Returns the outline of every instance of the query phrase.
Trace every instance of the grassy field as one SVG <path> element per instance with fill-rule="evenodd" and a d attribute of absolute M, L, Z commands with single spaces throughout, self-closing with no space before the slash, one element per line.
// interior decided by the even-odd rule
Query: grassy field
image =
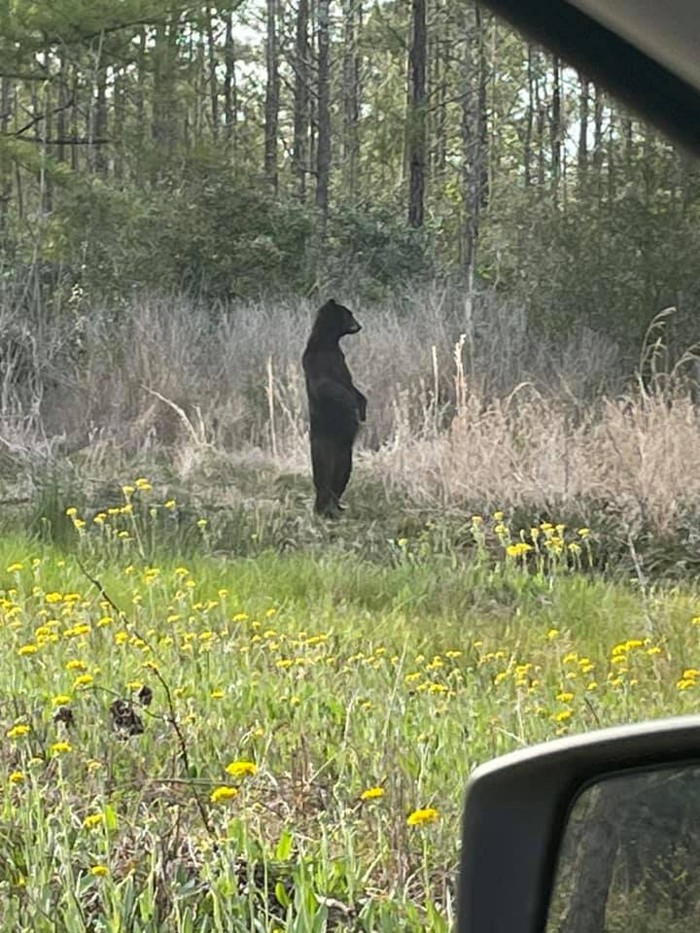
<path fill-rule="evenodd" d="M 343 547 L 343 526 L 323 527 L 301 514 L 325 546 L 284 554 L 260 546 L 252 558 L 223 557 L 212 550 L 208 520 L 178 516 L 179 508 L 140 478 L 117 495 L 109 509 L 67 514 L 73 540 L 61 549 L 15 534 L 0 542 L 0 660 L 2 752 L 0 760 L 0 916 L 6 929 L 33 931 L 132 930 L 448 930 L 454 919 L 460 809 L 467 777 L 475 764 L 524 744 L 633 719 L 694 711 L 700 676 L 700 597 L 694 588 L 652 589 L 640 582 L 612 582 L 591 571 L 599 541 L 587 529 L 543 523 L 522 528 L 500 512 L 466 519 L 467 549 L 450 547 L 433 527 L 374 545 L 370 560 L 354 540 Z M 199 543 L 177 558 L 176 538 Z"/>

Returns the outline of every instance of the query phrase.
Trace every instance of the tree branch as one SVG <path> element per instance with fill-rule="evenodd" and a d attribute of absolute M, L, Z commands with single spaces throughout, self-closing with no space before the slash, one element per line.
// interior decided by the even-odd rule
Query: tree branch
<path fill-rule="evenodd" d="M 106 138 L 72 137 L 61 137 L 49 139 L 39 136 L 35 136 L 27 137 L 23 136 L 19 137 L 22 142 L 26 142 L 47 145 L 106 145 L 112 142 L 113 140 Z M 5 134 L 6 138 L 15 136 L 13 134 Z M 0 134 L 1 139 L 3 134 Z"/>
<path fill-rule="evenodd" d="M 36 115 L 27 123 L 22 127 L 9 135 L 15 138 L 19 138 L 26 132 L 38 123 L 47 118 L 47 116 L 52 116 L 66 110 L 74 105 L 74 97 L 70 97 L 72 98 L 66 103 L 56 107 L 48 114 L 44 113 Z"/>

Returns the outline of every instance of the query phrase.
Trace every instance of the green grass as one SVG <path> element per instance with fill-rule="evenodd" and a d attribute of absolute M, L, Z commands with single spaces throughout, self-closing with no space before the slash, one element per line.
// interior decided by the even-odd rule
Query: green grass
<path fill-rule="evenodd" d="M 385 560 L 366 560 L 355 537 L 343 551 L 343 526 L 317 532 L 335 540 L 306 554 L 260 548 L 254 556 L 233 558 L 212 554 L 208 528 L 191 517 L 186 533 L 201 546 L 178 558 L 149 538 L 154 527 L 167 545 L 167 514 L 129 509 L 81 528 L 70 551 L 15 535 L 0 541 L 0 785 L 0 914 L 8 930 L 130 930 L 449 930 L 454 919 L 459 819 L 466 779 L 477 763 L 522 745 L 603 725 L 694 710 L 700 633 L 697 592 L 692 588 L 646 591 L 586 573 L 588 541 L 572 530 L 549 529 L 525 555 L 508 555 L 511 530 L 497 520 L 468 524 L 473 547 L 468 554 L 444 548 L 434 532 L 384 541 Z M 121 697 L 143 725 L 143 732 L 116 731 L 109 707 Z M 225 768 L 234 761 L 254 762 L 255 774 L 234 777 Z M 409 826 L 409 815 L 427 807 L 438 812 L 435 820 Z M 57 707 L 69 708 L 75 723 L 54 722 Z M 136 698 L 143 683 L 154 692 L 147 707 Z M 381 786 L 383 795 L 363 801 L 363 791 Z M 238 791 L 222 802 L 220 787 Z M 91 584 L 80 565 L 105 588 Z"/>

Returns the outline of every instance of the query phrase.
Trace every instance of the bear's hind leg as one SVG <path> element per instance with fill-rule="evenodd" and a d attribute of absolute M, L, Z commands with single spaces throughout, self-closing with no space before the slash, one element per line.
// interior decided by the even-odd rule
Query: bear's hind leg
<path fill-rule="evenodd" d="M 352 470 L 352 442 L 343 441 L 339 443 L 336 450 L 334 468 L 332 483 L 332 490 L 338 504 L 338 507 L 341 508 L 339 501 L 345 491 L 349 481 Z"/>
<path fill-rule="evenodd" d="M 338 509 L 336 497 L 333 490 L 336 456 L 336 442 L 331 438 L 322 435 L 315 437 L 312 432 L 311 443 L 312 467 L 314 486 L 316 491 L 315 508 L 316 513 L 326 516 L 334 516 Z"/>

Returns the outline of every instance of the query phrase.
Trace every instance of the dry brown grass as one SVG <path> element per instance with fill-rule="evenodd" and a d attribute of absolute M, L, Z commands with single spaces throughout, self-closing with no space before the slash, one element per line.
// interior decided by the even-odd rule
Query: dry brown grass
<path fill-rule="evenodd" d="M 524 313 L 491 294 L 477 295 L 472 302 L 455 291 L 433 288 L 373 308 L 350 303 L 364 326 L 361 334 L 344 342 L 348 360 L 357 382 L 369 396 L 370 418 L 360 443 L 359 468 L 420 505 L 460 507 L 485 502 L 503 507 L 597 500 L 610 503 L 662 531 L 672 526 L 680 508 L 700 491 L 700 438 L 694 405 L 675 377 L 662 380 L 653 354 L 655 393 L 632 385 L 622 397 L 617 348 L 585 328 L 558 344 L 546 345 L 528 333 Z M 8 479 L 60 458 L 80 459 L 81 469 L 96 476 L 118 475 L 124 463 L 167 458 L 176 476 L 195 483 L 203 470 L 244 461 L 288 472 L 308 473 L 304 384 L 299 361 L 315 307 L 302 300 L 209 308 L 182 299 L 142 298 L 119 310 L 90 306 L 79 296 L 70 316 L 26 323 L 18 309 L 1 308 L 3 380 L 0 386 L 0 469 Z"/>
<path fill-rule="evenodd" d="M 696 411 L 689 397 L 680 395 L 669 401 L 658 397 L 603 398 L 574 414 L 566 403 L 542 396 L 526 384 L 504 400 L 495 400 L 485 408 L 477 395 L 470 395 L 447 432 L 430 439 L 418 438 L 384 450 L 379 455 L 389 483 L 404 490 L 411 499 L 443 506 L 485 502 L 500 507 L 554 504 L 575 507 L 577 503 L 594 501 L 609 504 L 626 515 L 631 529 L 644 523 L 665 534 L 671 531 L 681 511 L 700 494 L 700 428 Z"/>

